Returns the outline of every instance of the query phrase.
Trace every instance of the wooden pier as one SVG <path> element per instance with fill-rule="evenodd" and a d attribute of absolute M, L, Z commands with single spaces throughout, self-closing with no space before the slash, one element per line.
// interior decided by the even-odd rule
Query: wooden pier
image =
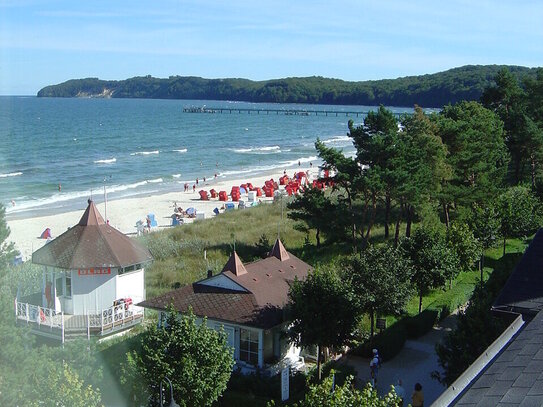
<path fill-rule="evenodd" d="M 201 106 L 203 107 L 184 107 L 183 112 L 188 113 L 229 114 L 235 113 L 242 114 L 263 114 L 267 115 L 271 114 L 282 115 L 311 116 L 313 115 L 330 116 L 365 117 L 368 115 L 369 111 L 347 111 L 325 110 L 314 110 L 292 109 L 253 108 L 214 107 Z M 409 115 L 413 113 L 392 113 L 398 118 L 404 115 Z"/>

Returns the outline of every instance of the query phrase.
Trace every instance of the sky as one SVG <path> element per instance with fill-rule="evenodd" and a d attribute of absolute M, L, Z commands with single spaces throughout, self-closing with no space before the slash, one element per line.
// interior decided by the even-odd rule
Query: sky
<path fill-rule="evenodd" d="M 532 67 L 543 66 L 543 1 L 465 0 L 434 1 L 404 0 L 328 0 L 248 1 L 227 0 L 180 1 L 96 0 L 92 1 L 66 0 L 0 0 L 0 95 L 35 95 L 42 87 L 75 78 L 96 77 L 109 80 L 117 80 L 146 75 L 163 78 L 175 75 L 211 78 L 244 78 L 262 80 L 288 77 L 321 76 L 353 81 L 393 78 L 433 73 L 468 64 L 505 64 Z"/>

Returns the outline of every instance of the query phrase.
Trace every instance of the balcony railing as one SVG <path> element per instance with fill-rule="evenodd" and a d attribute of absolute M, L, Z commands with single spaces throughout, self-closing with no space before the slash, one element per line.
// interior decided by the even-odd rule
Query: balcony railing
<path fill-rule="evenodd" d="M 75 315 L 67 314 L 48 308 L 15 300 L 15 315 L 18 322 L 25 322 L 32 325 L 33 331 L 43 335 L 60 339 L 64 343 L 67 337 L 83 336 L 86 335 L 89 340 L 91 335 L 96 336 L 101 336 L 116 332 L 143 321 L 144 313 L 143 308 L 131 305 L 123 304 L 113 306 L 103 310 L 99 313 L 95 313 L 82 315 Z"/>

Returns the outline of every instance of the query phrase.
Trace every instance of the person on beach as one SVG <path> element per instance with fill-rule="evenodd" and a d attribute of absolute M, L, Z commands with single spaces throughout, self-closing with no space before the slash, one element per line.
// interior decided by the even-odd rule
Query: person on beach
<path fill-rule="evenodd" d="M 194 193 L 196 188 L 196 184 L 193 184 L 193 193 Z"/>
<path fill-rule="evenodd" d="M 423 407 L 424 405 L 424 395 L 422 391 L 422 386 L 420 383 L 416 383 L 414 387 L 414 391 L 412 395 L 412 407 Z"/>
<path fill-rule="evenodd" d="M 215 180 L 217 177 L 217 173 L 215 173 L 214 176 Z"/>
<path fill-rule="evenodd" d="M 196 179 L 196 185 L 200 184 L 199 183 L 199 179 L 197 177 Z"/>
<path fill-rule="evenodd" d="M 204 184 L 206 182 L 206 178 L 204 175 L 203 180 Z"/>
<path fill-rule="evenodd" d="M 59 182 L 58 187 L 58 191 L 61 192 L 61 185 Z"/>

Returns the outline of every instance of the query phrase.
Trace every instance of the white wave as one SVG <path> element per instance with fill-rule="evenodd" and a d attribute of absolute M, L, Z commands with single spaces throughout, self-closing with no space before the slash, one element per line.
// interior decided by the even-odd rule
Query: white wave
<path fill-rule="evenodd" d="M 325 144 L 339 144 L 343 145 L 348 144 L 352 144 L 352 139 L 348 136 L 337 136 L 321 141 Z"/>
<path fill-rule="evenodd" d="M 142 155 L 148 155 L 155 154 L 159 154 L 159 150 L 154 150 L 152 151 L 145 151 L 130 153 L 131 156 Z"/>
<path fill-rule="evenodd" d="M 180 178 L 181 174 L 173 174 L 172 177 L 175 178 Z"/>
<path fill-rule="evenodd" d="M 95 160 L 94 163 L 99 164 L 107 164 L 116 162 L 116 158 L 115 157 L 110 159 Z"/>
<path fill-rule="evenodd" d="M 163 182 L 163 179 L 162 178 L 159 178 L 155 179 L 147 180 L 148 183 L 159 183 Z"/>
<path fill-rule="evenodd" d="M 184 149 L 175 149 L 172 151 L 176 152 L 183 153 L 187 152 L 187 148 L 182 148 Z"/>
<path fill-rule="evenodd" d="M 291 160 L 282 162 L 281 164 L 286 167 L 297 166 L 298 166 L 298 163 L 303 164 L 317 161 L 320 159 L 316 156 L 312 156 L 308 157 L 302 157 L 296 160 Z"/>
<path fill-rule="evenodd" d="M 115 192 L 125 191 L 125 190 L 138 188 L 138 187 L 146 185 L 149 182 L 145 181 L 141 181 L 131 184 L 115 185 L 107 187 L 107 191 L 108 193 Z"/>
<path fill-rule="evenodd" d="M 23 174 L 22 172 L 12 172 L 14 173 L 10 173 L 0 174 L 0 178 L 5 178 L 10 177 L 19 176 Z"/>
<path fill-rule="evenodd" d="M 274 146 L 254 147 L 246 148 L 231 149 L 231 151 L 239 153 L 258 153 L 262 154 L 271 153 L 280 153 L 281 151 L 279 146 L 276 145 Z"/>

